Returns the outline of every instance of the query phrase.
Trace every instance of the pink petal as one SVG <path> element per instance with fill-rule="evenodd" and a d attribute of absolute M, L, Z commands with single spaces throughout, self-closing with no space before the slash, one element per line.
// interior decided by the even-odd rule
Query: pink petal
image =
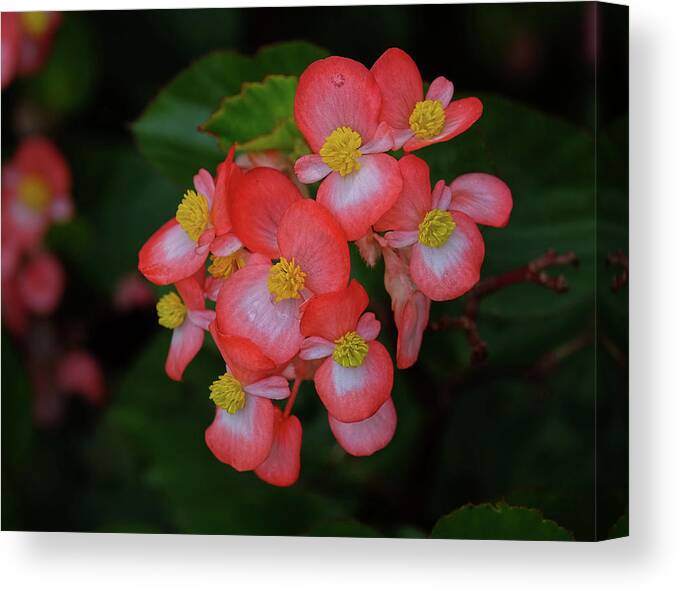
<path fill-rule="evenodd" d="M 444 110 L 448 106 L 452 98 L 454 90 L 453 82 L 441 76 L 433 80 L 426 94 L 426 100 L 437 100 L 441 102 Z"/>
<path fill-rule="evenodd" d="M 210 324 L 215 320 L 216 314 L 214 310 L 188 310 L 188 319 L 194 324 L 204 330 L 208 330 Z"/>
<path fill-rule="evenodd" d="M 475 223 L 464 213 L 453 211 L 452 216 L 456 226 L 447 243 L 438 248 L 431 248 L 418 243 L 413 247 L 410 265 L 410 270 L 413 281 L 424 294 L 434 301 L 443 301 L 456 298 L 464 294 L 476 284 L 480 276 L 480 271 L 484 257 L 484 241 Z"/>
<path fill-rule="evenodd" d="M 204 294 L 202 286 L 194 274 L 192 276 L 177 282 L 175 286 L 182 300 L 188 309 L 189 311 L 194 310 L 205 310 L 204 298 Z"/>
<path fill-rule="evenodd" d="M 372 139 L 368 142 L 361 146 L 360 151 L 363 154 L 372 154 L 386 152 L 393 149 L 393 139 L 390 127 L 386 122 L 382 121 L 379 125 Z"/>
<path fill-rule="evenodd" d="M 200 350 L 204 340 L 204 331 L 193 323 L 185 321 L 181 326 L 173 330 L 169 351 L 165 366 L 166 373 L 172 379 L 176 381 L 181 381 L 184 372 L 186 368 Z"/>
<path fill-rule="evenodd" d="M 300 315 L 299 310 L 301 299 L 286 299 L 276 303 L 268 288 L 270 266 L 256 265 L 245 267 L 233 275 L 221 288 L 216 307 L 219 330 L 226 335 L 245 337 L 258 346 L 264 354 L 279 365 L 288 362 L 299 350 L 302 340 L 299 330 Z"/>
<path fill-rule="evenodd" d="M 380 232 L 390 230 L 417 230 L 419 224 L 427 212 L 431 209 L 432 201 L 429 167 L 423 159 L 413 155 L 407 155 L 400 159 L 398 163 L 403 181 L 402 190 L 392 207 L 375 223 L 375 230 Z"/>
<path fill-rule="evenodd" d="M 481 101 L 474 97 L 469 97 L 463 99 L 452 101 L 445 110 L 445 116 L 446 120 L 443 129 L 439 135 L 429 140 L 418 139 L 415 137 L 404 144 L 403 148 L 406 152 L 410 152 L 432 144 L 446 141 L 462 133 L 471 127 L 480 117 L 483 109 Z"/>
<path fill-rule="evenodd" d="M 332 170 L 323 160 L 318 154 L 311 154 L 300 157 L 294 164 L 294 171 L 300 182 L 307 184 L 319 181 L 332 172 Z"/>
<path fill-rule="evenodd" d="M 504 227 L 508 223 L 513 204 L 512 195 L 508 186 L 500 179 L 492 175 L 481 173 L 471 173 L 460 176 L 451 183 L 450 187 L 452 198 L 452 208 L 463 212 L 473 219 L 476 223 L 496 227 Z"/>
<path fill-rule="evenodd" d="M 337 171 L 330 174 L 320 185 L 317 196 L 317 201 L 331 211 L 342 227 L 348 240 L 357 240 L 363 237 L 370 229 L 395 203 L 402 189 L 402 179 L 397 161 L 391 156 L 384 154 L 363 155 L 359 160 L 361 168 L 357 171 L 343 177 Z"/>
<path fill-rule="evenodd" d="M 105 394 L 105 385 L 102 370 L 96 358 L 84 351 L 76 350 L 68 353 L 58 362 L 57 373 L 57 381 L 61 390 L 81 396 L 91 403 L 98 404 L 103 401 Z"/>
<path fill-rule="evenodd" d="M 259 478 L 268 483 L 277 486 L 290 486 L 298 480 L 300 469 L 300 454 L 302 439 L 302 427 L 297 417 L 293 416 L 284 417 L 281 411 L 276 408 L 276 422 L 272 447 L 269 455 L 265 461 L 256 468 L 255 473 Z"/>
<path fill-rule="evenodd" d="M 381 323 L 376 318 L 374 313 L 370 312 L 363 314 L 357 324 L 356 331 L 361 337 L 367 341 L 371 341 L 377 338 L 381 328 Z"/>
<path fill-rule="evenodd" d="M 415 62 L 407 53 L 397 48 L 390 48 L 376 61 L 371 70 L 383 96 L 381 114 L 380 118 L 394 128 L 409 128 L 409 118 L 417 102 L 423 99 L 423 87 L 421 75 Z"/>
<path fill-rule="evenodd" d="M 139 270 L 148 280 L 159 285 L 167 285 L 193 275 L 204 263 L 207 257 L 207 251 L 201 254 L 197 253 L 197 243 L 192 241 L 174 218 L 165 224 L 149 238 L 139 252 Z"/>
<path fill-rule="evenodd" d="M 308 337 L 315 336 L 321 337 L 331 343 L 348 332 L 354 330 L 362 313 L 367 306 L 369 301 L 367 293 L 363 287 L 357 280 L 353 279 L 347 288 L 337 291 L 315 296 L 308 301 L 303 310 L 301 325 L 301 331 L 303 335 Z"/>
<path fill-rule="evenodd" d="M 397 423 L 397 416 L 393 400 L 389 398 L 374 415 L 362 421 L 347 423 L 339 421 L 330 414 L 328 414 L 329 425 L 337 441 L 347 453 L 356 456 L 368 456 L 386 447 L 393 437 Z"/>
<path fill-rule="evenodd" d="M 228 256 L 239 250 L 243 245 L 239 238 L 234 233 L 227 233 L 217 237 L 211 242 L 210 249 L 214 255 L 222 257 Z"/>
<path fill-rule="evenodd" d="M 346 126 L 359 133 L 364 143 L 371 139 L 377 127 L 381 101 L 381 94 L 373 76 L 365 66 L 354 60 L 341 57 L 333 56 L 313 63 L 301 74 L 295 97 L 294 111 L 297 125 L 309 144 L 313 152 L 319 152 L 327 137 L 337 128 Z"/>
<path fill-rule="evenodd" d="M 270 400 L 254 396 L 246 396 L 245 407 L 234 414 L 230 414 L 217 406 L 214 420 L 205 432 L 205 441 L 210 450 L 219 461 L 230 465 L 238 471 L 253 470 L 265 460 L 271 451 L 275 418 L 273 405 Z"/>
<path fill-rule="evenodd" d="M 315 383 L 318 394 L 329 413 L 334 417 L 343 422 L 361 421 L 373 415 L 390 396 L 393 383 L 393 366 L 388 351 L 377 341 L 372 341 L 368 344 L 369 350 L 362 365 L 356 368 L 347 368 L 340 365 L 331 358 L 326 359 L 315 374 Z"/>
<path fill-rule="evenodd" d="M 418 231 L 393 231 L 385 234 L 386 241 L 389 247 L 394 248 L 405 248 L 414 244 L 418 241 Z"/>
<path fill-rule="evenodd" d="M 432 193 L 432 207 L 441 210 L 447 210 L 450 206 L 452 194 L 449 188 L 445 184 L 445 180 L 441 180 L 436 183 Z"/>
<path fill-rule="evenodd" d="M 405 369 L 413 365 L 417 361 L 423 338 L 423 333 L 428 325 L 431 300 L 420 292 L 416 290 L 401 309 L 399 314 L 395 314 L 395 320 L 398 330 L 396 362 L 399 369 Z"/>
<path fill-rule="evenodd" d="M 214 179 L 208 171 L 204 169 L 200 169 L 198 173 L 193 178 L 195 190 L 206 197 L 211 208 L 213 201 L 215 186 Z"/>
<path fill-rule="evenodd" d="M 289 207 L 281 219 L 277 237 L 280 254 L 289 260 L 293 257 L 306 275 L 305 287 L 315 294 L 335 291 L 346 286 L 350 271 L 350 256 L 347 242 L 344 233 L 330 213 L 318 203 L 307 198 L 296 202 Z"/>
<path fill-rule="evenodd" d="M 281 218 L 289 206 L 302 198 L 296 186 L 284 173 L 271 168 L 262 167 L 249 170 L 233 190 L 230 213 L 234 232 L 250 251 L 260 253 L 272 258 L 279 258 L 277 234 Z"/>
<path fill-rule="evenodd" d="M 244 387 L 244 391 L 251 395 L 271 399 L 280 400 L 288 398 L 290 394 L 289 384 L 285 378 L 281 376 L 271 376 L 249 384 Z"/>
<path fill-rule="evenodd" d="M 303 360 L 311 360 L 324 358 L 330 356 L 333 352 L 335 348 L 335 344 L 322 337 L 317 336 L 313 336 L 304 339 L 302 343 L 299 355 Z"/>
<path fill-rule="evenodd" d="M 65 282 L 65 274 L 59 259 L 48 253 L 41 253 L 34 256 L 26 266 L 19 272 L 17 280 L 19 292 L 26 306 L 31 312 L 41 315 L 47 315 L 53 312 L 58 305 L 63 294 Z"/>

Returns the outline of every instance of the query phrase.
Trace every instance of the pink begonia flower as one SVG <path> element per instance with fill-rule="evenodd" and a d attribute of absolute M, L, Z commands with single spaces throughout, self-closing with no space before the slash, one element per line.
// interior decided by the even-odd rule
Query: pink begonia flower
<path fill-rule="evenodd" d="M 168 285 L 189 277 L 202 268 L 210 252 L 216 257 L 226 257 L 238 251 L 243 245 L 232 231 L 227 202 L 231 185 L 236 182 L 242 173 L 233 161 L 234 149 L 232 147 L 226 159 L 218 168 L 216 184 L 209 172 L 202 168 L 194 178 L 195 191 L 191 190 L 187 191 L 177 209 L 176 216 L 165 224 L 151 236 L 139 252 L 139 269 L 148 280 L 159 285 Z"/>
<path fill-rule="evenodd" d="M 113 298 L 114 305 L 118 310 L 126 312 L 138 308 L 144 308 L 153 304 L 155 300 L 155 296 L 153 290 L 143 278 L 136 272 L 132 272 L 122 277 L 118 280 Z"/>
<path fill-rule="evenodd" d="M 397 330 L 397 345 L 396 364 L 399 369 L 405 369 L 412 366 L 418 359 L 424 332 L 428 324 L 431 300 L 419 291 L 409 275 L 409 261 L 405 252 L 398 252 L 388 247 L 384 247 L 383 252 L 385 267 L 384 285 L 391 298 L 392 309 Z"/>
<path fill-rule="evenodd" d="M 13 243 L 20 251 L 37 246 L 51 223 L 65 221 L 73 215 L 73 207 L 70 194 L 71 188 L 71 177 L 68 165 L 54 144 L 46 138 L 35 136 L 23 141 L 11 160 L 3 166 L 2 177 L 2 222 L 3 246 L 8 242 Z"/>
<path fill-rule="evenodd" d="M 40 68 L 48 56 L 52 45 L 54 34 L 60 22 L 61 16 L 58 12 L 33 11 L 35 12 L 2 13 L 2 86 L 3 90 L 17 75 L 26 76 L 35 74 Z"/>
<path fill-rule="evenodd" d="M 79 395 L 92 404 L 98 405 L 103 402 L 106 390 L 102 371 L 98 360 L 86 351 L 80 350 L 74 350 L 65 354 L 57 363 L 57 383 L 63 392 Z"/>
<path fill-rule="evenodd" d="M 429 169 L 427 163 L 412 154 L 402 158 L 399 162 L 404 181 L 403 192 L 391 210 L 375 224 L 375 231 L 392 230 L 384 236 L 390 247 L 400 249 L 411 247 L 409 271 L 414 283 L 423 294 L 435 301 L 449 300 L 463 295 L 477 283 L 484 256 L 484 242 L 476 223 L 499 225 L 506 223 L 512 206 L 511 192 L 503 182 L 490 175 L 477 174 L 460 177 L 449 186 L 440 180 L 431 193 Z"/>
<path fill-rule="evenodd" d="M 59 260 L 50 253 L 43 252 L 34 255 L 18 273 L 16 278 L 19 294 L 25 306 L 31 313 L 42 316 L 47 316 L 55 310 L 61 300 L 63 294 L 65 282 L 65 273 Z"/>
<path fill-rule="evenodd" d="M 314 154 L 301 157 L 295 164 L 295 172 L 302 183 L 311 183 L 322 180 L 317 193 L 317 201 L 333 213 L 349 240 L 361 239 L 374 223 L 392 206 L 401 190 L 402 182 L 396 160 L 385 152 L 391 150 L 393 142 L 388 124 L 378 122 L 382 99 L 375 79 L 365 66 L 353 60 L 340 57 L 331 57 L 313 62 L 300 77 L 294 107 L 296 122 Z"/>
<path fill-rule="evenodd" d="M 369 456 L 382 449 L 389 444 L 395 433 L 397 422 L 397 416 L 395 406 L 390 396 L 375 414 L 362 421 L 347 423 L 340 421 L 328 413 L 328 419 L 331 430 L 341 447 L 348 453 L 354 456 Z"/>
<path fill-rule="evenodd" d="M 250 170 L 254 168 L 263 167 L 273 168 L 286 174 L 292 181 L 304 197 L 310 197 L 307 186 L 299 180 L 294 172 L 294 161 L 286 154 L 278 150 L 267 150 L 260 152 L 252 152 L 242 153 L 237 156 L 235 160 L 236 164 L 244 170 Z"/>
<path fill-rule="evenodd" d="M 301 333 L 305 336 L 299 356 L 303 359 L 325 359 L 316 372 L 314 379 L 317 392 L 330 415 L 342 422 L 352 422 L 361 421 L 373 415 L 390 396 L 393 383 L 393 366 L 389 353 L 381 343 L 375 340 L 380 330 L 380 323 L 371 312 L 363 314 L 368 304 L 368 297 L 363 287 L 353 279 L 348 287 L 340 291 L 314 296 L 305 307 L 301 323 Z"/>
<path fill-rule="evenodd" d="M 156 306 L 159 325 L 172 330 L 172 337 L 165 368 L 167 375 L 176 382 L 181 380 L 185 369 L 202 347 L 204 340 L 204 332 L 215 317 L 214 311 L 205 309 L 203 286 L 204 275 L 201 269 L 193 276 L 179 281 L 175 284 L 178 294 L 174 292 L 167 293 L 161 297 Z"/>
<path fill-rule="evenodd" d="M 221 288 L 216 307 L 218 328 L 223 334 L 245 337 L 255 343 L 265 355 L 279 364 L 287 364 L 298 352 L 302 339 L 299 329 L 301 305 L 314 294 L 333 292 L 347 285 L 350 269 L 349 249 L 344 234 L 330 213 L 315 201 L 302 198 L 293 183 L 281 172 L 268 168 L 258 168 L 249 171 L 235 187 L 231 211 L 234 229 L 247 249 L 254 253 L 245 267 L 236 272 Z M 279 259 L 275 264 L 270 259 Z"/>
<path fill-rule="evenodd" d="M 214 401 L 216 408 L 215 418 L 205 432 L 205 440 L 209 448 L 218 460 L 240 471 L 254 470 L 267 460 L 272 450 L 276 436 L 276 410 L 271 401 L 286 399 L 290 394 L 288 382 L 280 373 L 280 369 L 270 358 L 266 357 L 256 345 L 246 338 L 221 334 L 215 322 L 210 325 L 210 331 L 226 363 L 227 371 L 214 381 L 210 389 L 210 398 Z"/>
<path fill-rule="evenodd" d="M 374 64 L 371 71 L 382 93 L 381 120 L 386 122 L 391 129 L 394 142 L 394 149 L 403 148 L 407 153 L 435 143 L 446 141 L 462 133 L 478 120 L 482 113 L 482 103 L 478 98 L 471 97 L 451 102 L 454 88 L 452 82 L 443 77 L 439 77 L 432 81 L 425 98 L 423 91 L 423 82 L 417 65 L 407 53 L 397 48 L 389 48 Z"/>

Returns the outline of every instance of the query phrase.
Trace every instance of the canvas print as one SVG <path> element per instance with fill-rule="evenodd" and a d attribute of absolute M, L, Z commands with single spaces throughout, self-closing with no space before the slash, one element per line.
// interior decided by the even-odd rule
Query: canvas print
<path fill-rule="evenodd" d="M 2 528 L 6 530 L 584 541 L 628 536 L 628 10 L 624 6 L 588 2 L 81 12 L 2 13 Z"/>

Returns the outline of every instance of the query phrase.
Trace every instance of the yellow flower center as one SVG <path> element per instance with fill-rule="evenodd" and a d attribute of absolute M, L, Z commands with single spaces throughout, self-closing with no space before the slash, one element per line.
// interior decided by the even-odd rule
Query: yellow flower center
<path fill-rule="evenodd" d="M 418 237 L 420 243 L 428 247 L 437 248 L 442 246 L 446 243 L 456 227 L 455 223 L 450 212 L 438 209 L 433 209 L 428 212 L 418 227 L 419 231 Z"/>
<path fill-rule="evenodd" d="M 235 379 L 232 375 L 225 373 L 212 383 L 210 387 L 210 399 L 220 408 L 226 411 L 230 414 L 235 414 L 245 406 L 245 394 L 239 381 Z"/>
<path fill-rule="evenodd" d="M 49 22 L 49 16 L 47 12 L 39 11 L 27 12 L 21 14 L 21 18 L 24 29 L 32 36 L 37 37 L 43 34 L 47 30 Z"/>
<path fill-rule="evenodd" d="M 418 139 L 431 139 L 440 134 L 445 124 L 445 115 L 442 103 L 438 100 L 426 100 L 417 102 L 409 118 L 409 124 L 411 129 L 415 134 Z"/>
<path fill-rule="evenodd" d="M 230 255 L 221 257 L 214 255 L 210 256 L 211 263 L 207 270 L 212 276 L 218 279 L 225 279 L 229 277 L 238 270 L 242 268 L 246 265 L 242 250 L 240 250 L 235 253 Z"/>
<path fill-rule="evenodd" d="M 40 176 L 34 175 L 28 175 L 21 180 L 18 191 L 21 201 L 31 209 L 37 212 L 43 211 L 48 205 L 50 198 L 50 190 L 48 186 Z"/>
<path fill-rule="evenodd" d="M 169 329 L 175 329 L 182 325 L 187 315 L 187 310 L 179 295 L 173 292 L 163 295 L 156 304 L 156 308 L 158 316 L 158 324 Z"/>
<path fill-rule="evenodd" d="M 331 168 L 342 176 L 345 176 L 360 169 L 360 164 L 357 159 L 362 155 L 359 149 L 362 144 L 362 139 L 360 134 L 348 127 L 339 127 L 332 132 L 326 139 L 319 153 L 325 163 Z"/>
<path fill-rule="evenodd" d="M 362 337 L 355 331 L 350 331 L 335 341 L 336 347 L 333 353 L 333 359 L 339 364 L 347 368 L 356 368 L 362 365 L 369 349 L 368 345 Z"/>
<path fill-rule="evenodd" d="M 300 298 L 300 292 L 304 287 L 306 275 L 295 261 L 294 258 L 288 260 L 283 257 L 271 269 L 269 274 L 268 285 L 269 290 L 275 297 L 276 303 L 286 299 L 296 299 Z"/>
<path fill-rule="evenodd" d="M 207 226 L 209 221 L 209 207 L 208 202 L 205 196 L 192 190 L 187 190 L 183 198 L 176 211 L 176 220 L 184 230 L 191 240 L 197 241 Z"/>

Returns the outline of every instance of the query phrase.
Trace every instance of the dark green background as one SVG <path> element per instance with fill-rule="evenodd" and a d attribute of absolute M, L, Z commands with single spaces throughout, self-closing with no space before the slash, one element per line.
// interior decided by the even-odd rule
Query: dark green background
<path fill-rule="evenodd" d="M 72 163 L 77 219 L 50 232 L 49 243 L 66 263 L 69 284 L 54 321 L 66 338 L 76 329 L 104 365 L 110 396 L 107 406 L 97 411 L 73 399 L 62 424 L 46 431 L 33 428 L 30 414 L 30 392 L 19 344 L 2 331 L 2 525 L 3 529 L 274 534 L 428 536 L 439 517 L 468 503 L 501 502 L 536 509 L 582 541 L 614 535 L 628 506 L 628 291 L 612 292 L 609 286 L 617 270 L 604 265 L 607 253 L 628 249 L 628 14 L 625 8 L 598 8 L 598 60 L 593 60 L 592 4 L 534 4 L 66 13 L 51 58 L 37 78 L 15 82 L 3 95 L 3 161 L 9 157 L 26 129 L 38 129 L 54 138 Z M 496 173 L 513 189 L 515 208 L 508 228 L 483 230 L 487 247 L 483 277 L 515 268 L 553 248 L 576 251 L 581 265 L 563 269 L 572 289 L 562 296 L 534 285 L 513 286 L 482 302 L 479 327 L 491 354 L 484 366 L 470 367 L 468 346 L 461 333 L 427 331 L 418 365 L 396 373 L 394 396 L 400 419 L 396 436 L 388 448 L 367 459 L 349 458 L 334 442 L 321 405 L 310 384 L 304 384 L 296 407 L 304 428 L 301 479 L 292 489 L 276 489 L 218 463 L 203 443 L 203 432 L 213 414 L 206 387 L 224 367 L 212 345 L 203 350 L 186 372 L 184 384 L 171 383 L 162 370 L 170 335 L 157 325 L 153 310 L 121 316 L 109 301 L 117 279 L 136 266 L 136 252 L 151 232 L 172 215 L 184 187 L 140 154 L 129 128 L 165 84 L 199 57 L 213 50 L 232 49 L 251 55 L 264 44 L 301 38 L 369 65 L 390 45 L 412 53 L 426 80 L 441 74 L 453 80 L 458 95 L 480 95 L 486 108 L 481 121 L 459 139 L 417 152 L 430 163 L 434 180 L 473 171 Z M 383 284 L 383 264 L 369 272 L 355 256 L 353 272 L 369 289 L 372 308 L 383 322 L 382 340 L 393 352 L 395 333 Z M 471 535 L 466 522 L 433 535 L 489 537 L 505 535 L 505 528 L 476 515 Z M 433 305 L 432 318 L 460 311 L 461 301 Z M 186 105 L 204 110 L 204 94 Z M 544 359 L 555 352 L 556 362 L 544 370 Z"/>

